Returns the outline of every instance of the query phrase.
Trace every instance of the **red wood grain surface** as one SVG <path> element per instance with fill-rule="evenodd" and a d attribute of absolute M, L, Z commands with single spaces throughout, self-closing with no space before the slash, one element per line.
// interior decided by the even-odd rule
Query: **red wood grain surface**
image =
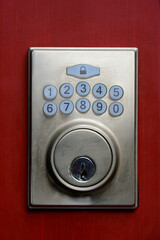
<path fill-rule="evenodd" d="M 160 201 L 159 197 L 160 183 L 160 167 L 158 155 L 159 139 L 159 68 L 159 43 L 160 37 L 159 26 L 159 0 L 153 0 L 30 0 L 0 0 L 0 103 L 1 107 L 0 124 L 0 210 L 0 240 L 28 240 L 79 239 L 92 240 L 96 239 L 119 240 L 160 240 Z M 76 47 L 139 47 L 139 52 L 139 208 L 134 211 L 42 211 L 35 212 L 27 210 L 27 49 L 32 46 L 36 47 L 40 46 L 61 47 L 65 46 Z"/>

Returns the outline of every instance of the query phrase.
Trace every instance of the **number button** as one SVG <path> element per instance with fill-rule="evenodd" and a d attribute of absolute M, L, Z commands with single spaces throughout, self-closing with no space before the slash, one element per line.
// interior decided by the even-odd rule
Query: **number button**
<path fill-rule="evenodd" d="M 51 102 L 46 102 L 48 103 L 44 104 L 43 109 L 44 113 L 48 116 L 53 116 L 57 111 L 57 107 L 55 103 Z"/>
<path fill-rule="evenodd" d="M 69 114 L 73 111 L 74 107 L 73 103 L 72 102 L 68 100 L 65 100 L 61 102 L 60 105 L 60 111 L 65 114 Z"/>
<path fill-rule="evenodd" d="M 101 98 L 105 96 L 107 92 L 107 89 L 105 85 L 100 83 L 96 84 L 93 88 L 93 95 L 98 98 Z"/>
<path fill-rule="evenodd" d="M 109 112 L 111 115 L 116 117 L 117 116 L 121 115 L 123 111 L 123 107 L 121 103 L 117 102 L 115 102 L 111 104 L 109 108 Z"/>
<path fill-rule="evenodd" d="M 105 102 L 101 100 L 98 100 L 94 102 L 92 107 L 93 111 L 97 114 L 102 114 L 106 111 L 107 107 L 106 103 Z"/>
<path fill-rule="evenodd" d="M 89 94 L 90 90 L 90 85 L 86 82 L 81 82 L 77 84 L 76 89 L 77 93 L 81 96 L 87 96 Z"/>
<path fill-rule="evenodd" d="M 63 84 L 60 88 L 60 93 L 63 97 L 68 98 L 72 96 L 74 91 L 73 86 L 71 84 L 67 83 Z"/>
<path fill-rule="evenodd" d="M 82 98 L 78 100 L 76 104 L 76 107 L 78 111 L 84 113 L 88 111 L 90 107 L 90 103 L 87 99 L 83 98 Z"/>
<path fill-rule="evenodd" d="M 57 94 L 57 90 L 56 87 L 52 86 L 53 85 L 49 85 L 45 87 L 43 91 L 43 93 L 46 99 L 54 99 L 55 98 Z"/>
<path fill-rule="evenodd" d="M 114 85 L 116 86 L 112 86 L 109 91 L 110 98 L 114 100 L 120 100 L 118 99 L 122 98 L 123 94 L 123 90 L 120 86 Z"/>

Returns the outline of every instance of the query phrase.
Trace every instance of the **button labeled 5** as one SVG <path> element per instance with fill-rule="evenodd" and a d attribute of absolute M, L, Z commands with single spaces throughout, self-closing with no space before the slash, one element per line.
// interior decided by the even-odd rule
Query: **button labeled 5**
<path fill-rule="evenodd" d="M 109 91 L 110 98 L 114 100 L 120 100 L 118 99 L 122 98 L 123 94 L 123 90 L 120 86 L 116 85 L 112 87 L 111 87 Z"/>

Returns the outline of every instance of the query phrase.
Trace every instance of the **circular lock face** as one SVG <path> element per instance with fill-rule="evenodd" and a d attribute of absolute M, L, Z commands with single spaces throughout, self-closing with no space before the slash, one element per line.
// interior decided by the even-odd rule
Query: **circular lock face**
<path fill-rule="evenodd" d="M 52 170 L 57 179 L 64 185 L 69 188 L 73 190 L 82 191 L 88 191 L 93 190 L 99 187 L 107 181 L 111 176 L 114 170 L 116 162 L 115 151 L 114 147 L 110 140 L 107 139 L 99 133 L 93 130 L 87 129 L 77 129 L 67 132 L 59 138 L 54 144 L 51 151 L 51 159 L 50 161 Z"/>

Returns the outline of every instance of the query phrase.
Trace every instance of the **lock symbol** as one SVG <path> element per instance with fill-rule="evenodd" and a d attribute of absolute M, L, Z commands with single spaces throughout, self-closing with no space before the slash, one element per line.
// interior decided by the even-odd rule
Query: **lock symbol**
<path fill-rule="evenodd" d="M 86 74 L 87 73 L 86 68 L 85 66 L 81 66 L 80 69 L 80 74 Z"/>

